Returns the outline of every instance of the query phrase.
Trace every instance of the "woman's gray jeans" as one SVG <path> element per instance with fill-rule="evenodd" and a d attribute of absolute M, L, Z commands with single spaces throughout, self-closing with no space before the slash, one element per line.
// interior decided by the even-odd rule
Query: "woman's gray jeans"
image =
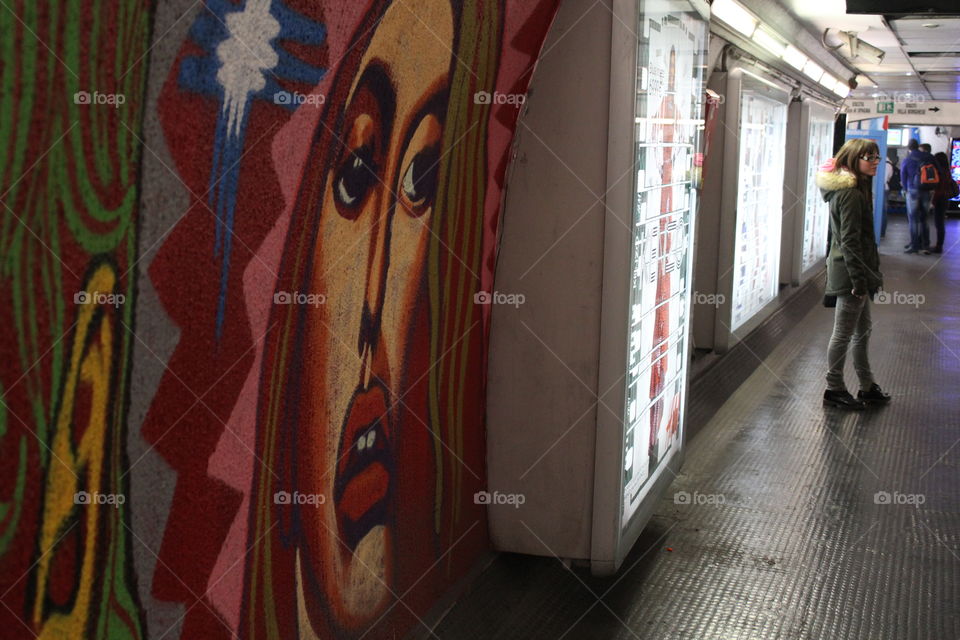
<path fill-rule="evenodd" d="M 858 298 L 850 294 L 837 296 L 833 331 L 828 348 L 828 359 L 829 369 L 826 376 L 827 388 L 834 391 L 846 390 L 843 374 L 848 347 L 852 344 L 852 352 L 854 367 L 859 380 L 860 390 L 866 391 L 875 383 L 868 358 L 868 345 L 872 327 L 869 296 L 865 295 Z"/>

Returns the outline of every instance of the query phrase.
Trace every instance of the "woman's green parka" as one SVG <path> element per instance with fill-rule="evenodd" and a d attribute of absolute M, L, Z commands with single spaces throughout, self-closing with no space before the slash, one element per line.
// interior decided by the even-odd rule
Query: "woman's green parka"
<path fill-rule="evenodd" d="M 817 175 L 816 183 L 829 206 L 830 212 L 831 244 L 827 260 L 827 281 L 825 295 L 848 295 L 854 290 L 859 294 L 874 293 L 883 286 L 882 274 L 879 269 L 879 256 L 875 239 L 872 203 L 858 186 L 856 175 L 843 169 L 837 172 L 820 170 Z"/>

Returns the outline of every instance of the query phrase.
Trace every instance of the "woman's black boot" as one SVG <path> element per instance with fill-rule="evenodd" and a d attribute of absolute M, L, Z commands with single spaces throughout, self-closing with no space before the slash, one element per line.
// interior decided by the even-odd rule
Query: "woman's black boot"
<path fill-rule="evenodd" d="M 863 402 L 877 404 L 881 404 L 889 402 L 891 398 L 891 395 L 882 391 L 878 384 L 874 383 L 868 391 L 858 391 L 857 399 Z"/>
<path fill-rule="evenodd" d="M 855 398 L 846 390 L 838 391 L 828 390 L 824 391 L 823 402 L 824 406 L 830 406 L 843 409 L 852 410 L 860 410 L 865 409 L 866 405 L 863 401 Z"/>

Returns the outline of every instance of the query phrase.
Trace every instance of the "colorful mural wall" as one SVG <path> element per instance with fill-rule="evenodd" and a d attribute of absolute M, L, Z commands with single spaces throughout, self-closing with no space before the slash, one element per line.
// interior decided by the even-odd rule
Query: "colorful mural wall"
<path fill-rule="evenodd" d="M 208 0 L 197 2 L 11 2 L 0 8 L 0 141 L 0 316 L 6 329 L 0 335 L 0 628 L 4 638 L 393 638 L 418 628 L 427 612 L 487 547 L 484 507 L 472 500 L 484 482 L 484 360 L 490 307 L 473 303 L 475 292 L 491 289 L 503 181 L 522 100 L 558 0 L 319 0 Z"/>

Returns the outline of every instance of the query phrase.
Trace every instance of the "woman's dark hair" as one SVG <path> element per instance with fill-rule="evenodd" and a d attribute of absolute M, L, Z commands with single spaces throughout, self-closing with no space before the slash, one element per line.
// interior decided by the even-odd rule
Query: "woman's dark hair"
<path fill-rule="evenodd" d="M 948 169 L 949 167 L 947 154 L 943 152 L 939 152 L 934 155 L 935 161 L 940 168 Z"/>

